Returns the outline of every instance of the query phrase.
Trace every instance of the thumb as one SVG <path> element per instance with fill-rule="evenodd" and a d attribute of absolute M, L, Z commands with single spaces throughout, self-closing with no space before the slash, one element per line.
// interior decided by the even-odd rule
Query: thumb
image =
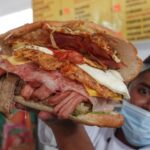
<path fill-rule="evenodd" d="M 48 112 L 41 111 L 38 115 L 38 117 L 45 121 L 47 121 L 51 119 L 54 119 L 55 118 L 53 114 Z"/>

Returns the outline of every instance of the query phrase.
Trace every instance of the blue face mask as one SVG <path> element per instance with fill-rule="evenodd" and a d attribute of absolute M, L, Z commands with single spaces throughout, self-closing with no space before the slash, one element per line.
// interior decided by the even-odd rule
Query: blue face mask
<path fill-rule="evenodd" d="M 123 105 L 121 112 L 125 117 L 125 123 L 122 127 L 123 131 L 127 141 L 132 145 L 135 146 L 141 147 L 150 146 L 150 112 L 147 111 L 141 108 L 129 103 L 126 100 L 125 102 L 124 100 Z"/>

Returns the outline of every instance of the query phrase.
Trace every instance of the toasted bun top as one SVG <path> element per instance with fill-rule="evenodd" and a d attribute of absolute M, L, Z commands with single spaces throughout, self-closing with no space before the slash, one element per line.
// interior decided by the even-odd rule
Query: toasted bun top
<path fill-rule="evenodd" d="M 119 37 L 116 33 L 111 30 L 104 27 L 100 25 L 92 23 L 93 22 L 79 21 L 69 21 L 65 23 L 64 22 L 63 26 L 67 26 L 75 30 L 82 29 L 84 30 L 85 28 L 85 32 L 92 34 L 95 33 L 101 33 L 104 37 L 108 39 L 112 48 L 117 51 L 122 61 L 125 65 L 123 68 L 119 70 L 119 71 L 124 79 L 126 83 L 130 81 L 137 76 L 140 71 L 142 67 L 142 61 L 138 56 L 137 54 L 137 50 L 132 43 L 128 42 L 127 40 L 122 38 L 123 37 Z M 84 29 L 80 26 L 85 26 Z"/>
<path fill-rule="evenodd" d="M 76 35 L 85 34 L 94 35 L 92 34 L 98 33 L 106 38 L 109 42 L 110 47 L 117 51 L 119 56 L 121 59 L 121 61 L 126 65 L 121 69 L 119 71 L 126 82 L 128 82 L 132 80 L 133 78 L 137 76 L 137 75 L 140 71 L 142 66 L 142 62 L 138 56 L 137 55 L 137 51 L 135 47 L 130 43 L 126 40 L 122 38 L 115 34 L 116 33 L 106 28 L 91 22 L 83 21 L 68 21 L 64 22 L 54 21 L 43 21 L 41 22 L 37 22 L 29 24 L 24 25 L 20 27 L 7 32 L 1 35 L 0 36 L 1 45 L 6 39 L 6 41 L 11 38 L 18 37 L 22 36 L 33 31 L 35 31 L 39 29 L 44 29 L 45 24 L 46 25 L 48 25 L 52 28 L 56 28 L 54 29 L 59 31 L 59 32 L 72 34 Z M 69 30 L 62 30 L 62 28 L 67 28 L 71 29 L 71 31 Z M 102 42 L 99 40 L 97 40 L 97 42 Z M 95 38 L 99 38 L 98 36 Z"/>

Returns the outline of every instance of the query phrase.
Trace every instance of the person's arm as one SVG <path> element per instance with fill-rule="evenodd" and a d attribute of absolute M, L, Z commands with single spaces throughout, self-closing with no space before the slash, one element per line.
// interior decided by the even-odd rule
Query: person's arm
<path fill-rule="evenodd" d="M 94 148 L 91 141 L 90 140 L 83 126 L 79 124 L 74 123 L 73 121 L 67 120 L 56 120 L 52 121 L 46 121 L 46 122 L 50 128 L 51 128 L 53 132 L 58 145 L 59 150 L 85 150 L 94 150 Z M 45 117 L 41 116 L 43 115 L 42 113 L 44 112 L 41 112 L 39 116 L 41 119 L 46 120 Z M 47 115 L 48 118 L 48 114 L 43 114 L 46 115 Z"/>

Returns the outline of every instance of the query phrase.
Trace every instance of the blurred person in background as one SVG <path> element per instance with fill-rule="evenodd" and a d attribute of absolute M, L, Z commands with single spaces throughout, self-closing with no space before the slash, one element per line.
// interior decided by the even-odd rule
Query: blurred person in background
<path fill-rule="evenodd" d="M 124 125 L 120 128 L 116 129 L 112 128 L 103 128 L 87 126 L 82 126 L 84 125 L 74 123 L 73 121 L 67 120 L 59 120 L 49 113 L 43 112 L 39 112 L 39 116 L 44 122 L 40 120 L 39 127 L 39 135 L 40 141 L 44 144 L 50 145 L 51 147 L 55 147 L 55 149 L 64 150 L 78 150 L 76 149 L 83 150 L 132 150 L 136 149 L 141 150 L 150 150 L 150 55 L 144 62 L 144 66 L 141 72 L 129 85 L 129 92 L 131 97 L 129 101 L 125 100 L 123 102 L 121 112 L 125 117 L 125 121 Z"/>

